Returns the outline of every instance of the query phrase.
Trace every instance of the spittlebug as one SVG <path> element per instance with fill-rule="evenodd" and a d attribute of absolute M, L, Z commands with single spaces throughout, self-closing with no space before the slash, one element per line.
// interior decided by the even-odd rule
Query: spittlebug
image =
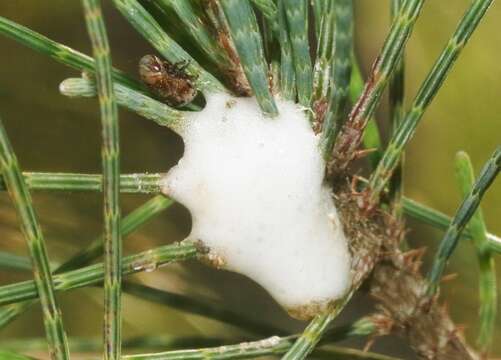
<path fill-rule="evenodd" d="M 167 61 L 163 61 L 156 56 L 152 55 L 144 55 L 139 62 L 139 73 L 142 80 L 157 96 L 171 106 L 182 106 L 192 101 L 197 96 L 197 90 L 194 84 L 194 77 L 189 75 L 184 71 L 189 63 L 184 61 L 173 64 Z"/>

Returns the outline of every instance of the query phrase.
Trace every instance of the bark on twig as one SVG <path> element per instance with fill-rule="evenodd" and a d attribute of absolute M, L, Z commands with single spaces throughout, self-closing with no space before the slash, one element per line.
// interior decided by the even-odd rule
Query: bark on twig
<path fill-rule="evenodd" d="M 430 360 L 472 360 L 480 358 L 466 343 L 459 328 L 452 321 L 445 306 L 439 305 L 437 297 L 429 298 L 426 293 L 427 282 L 420 273 L 423 250 L 400 251 L 399 245 L 405 235 L 404 224 L 381 210 L 369 214 L 357 204 L 358 194 L 348 187 L 343 187 L 336 192 L 336 201 L 347 237 L 351 240 L 350 247 L 352 255 L 353 287 L 358 287 L 362 281 L 370 276 L 370 294 L 376 299 L 378 312 L 372 316 L 376 329 L 374 337 L 383 335 L 392 334 L 405 337 L 419 358 Z"/>
<path fill-rule="evenodd" d="M 391 324 L 391 328 L 385 331 L 406 337 L 411 347 L 420 358 L 443 360 L 476 359 L 479 357 L 468 347 L 460 330 L 453 322 L 448 313 L 447 307 L 439 304 L 437 297 L 430 298 L 426 295 L 427 281 L 420 275 L 420 260 L 414 256 L 415 251 L 404 253 L 394 248 L 394 252 L 376 266 L 371 281 L 371 294 L 378 302 L 377 306 L 381 316 L 387 318 Z"/>

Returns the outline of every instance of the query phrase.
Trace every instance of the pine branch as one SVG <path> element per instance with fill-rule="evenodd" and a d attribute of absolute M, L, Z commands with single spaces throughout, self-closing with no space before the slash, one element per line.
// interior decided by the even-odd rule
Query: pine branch
<path fill-rule="evenodd" d="M 404 149 L 414 134 L 417 127 L 424 113 L 443 83 L 460 53 L 475 30 L 492 2 L 492 0 L 475 0 L 467 10 L 460 22 L 453 35 L 437 60 L 420 88 L 409 110 L 393 135 L 376 170 L 371 175 L 365 197 L 364 206 L 370 209 L 378 202 L 381 193 L 387 184 L 399 162 L 400 157 Z"/>

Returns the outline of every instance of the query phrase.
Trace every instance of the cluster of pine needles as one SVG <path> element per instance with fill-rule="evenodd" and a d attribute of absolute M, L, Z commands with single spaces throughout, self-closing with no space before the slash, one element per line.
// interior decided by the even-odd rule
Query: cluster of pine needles
<path fill-rule="evenodd" d="M 190 0 L 112 0 L 113 5 L 165 60 L 171 63 L 187 62 L 186 71 L 201 94 L 226 92 L 239 96 L 254 96 L 262 111 L 272 118 L 277 114 L 275 96 L 298 102 L 308 113 L 314 130 L 321 139 L 321 151 L 326 161 L 328 181 L 352 179 L 351 164 L 362 156 L 371 174 L 357 184 L 357 205 L 368 217 L 381 209 L 398 219 L 405 215 L 443 229 L 445 233 L 427 277 L 424 297 L 435 298 L 447 262 L 461 238 L 473 241 L 480 266 L 480 330 L 477 346 L 485 357 L 490 348 L 496 315 L 496 282 L 493 256 L 501 251 L 501 239 L 488 233 L 479 208 L 480 200 L 501 169 L 501 147 L 497 148 L 475 180 L 468 155 L 459 153 L 456 161 L 459 184 L 465 198 L 452 219 L 403 195 L 402 180 L 403 154 L 421 119 L 470 37 L 494 0 L 473 0 L 409 106 L 403 107 L 404 51 L 425 0 L 390 0 L 392 25 L 366 80 L 362 79 L 353 50 L 353 5 L 351 0 Z M 188 241 L 158 247 L 130 256 L 122 256 L 122 239 L 174 203 L 160 193 L 160 174 L 121 174 L 117 105 L 123 106 L 160 125 L 173 129 L 184 120 L 185 110 L 196 111 L 201 105 L 199 99 L 184 109 L 177 109 L 157 100 L 144 85 L 113 67 L 100 0 L 82 0 L 86 24 L 93 50 L 92 58 L 0 16 L 0 33 L 81 72 L 83 77 L 66 79 L 60 86 L 62 94 L 73 97 L 98 97 L 101 111 L 102 133 L 102 174 L 46 173 L 22 172 L 4 129 L 0 123 L 0 168 L 3 176 L 2 189 L 7 190 L 17 211 L 31 259 L 0 252 L 0 267 L 33 272 L 33 280 L 0 286 L 0 327 L 5 326 L 34 305 L 42 307 L 47 345 L 52 359 L 70 359 L 69 350 L 78 351 L 78 341 L 68 340 L 55 292 L 102 284 L 104 289 L 103 358 L 109 359 L 238 359 L 282 354 L 284 359 L 325 358 L 391 359 L 382 355 L 335 346 L 334 342 L 348 337 L 376 335 L 383 325 L 374 317 L 364 317 L 341 329 L 330 326 L 337 312 L 317 315 L 302 334 L 285 334 L 262 321 L 247 318 L 199 300 L 130 282 L 121 278 L 130 274 L 154 269 L 163 264 L 203 256 L 204 249 Z M 121 296 L 124 292 L 242 328 L 263 339 L 222 346 L 209 339 L 167 339 L 162 344 L 163 352 L 128 355 L 121 354 L 137 348 L 150 350 L 147 339 L 121 339 Z M 75 256 L 56 267 L 50 267 L 44 239 L 29 192 L 44 189 L 59 191 L 102 191 L 104 202 L 103 216 L 105 220 L 103 235 Z M 373 116 L 385 88 L 389 87 L 391 134 L 387 144 L 382 144 Z M 121 215 L 119 193 L 156 194 L 153 198 L 126 216 Z M 1 350 L 0 357 L 16 359 L 30 359 L 23 355 Z M 186 350 L 170 350 L 181 344 L 194 347 Z M 440 355 L 428 357 L 417 349 L 419 357 L 440 359 Z M 103 255 L 104 263 L 90 264 Z"/>

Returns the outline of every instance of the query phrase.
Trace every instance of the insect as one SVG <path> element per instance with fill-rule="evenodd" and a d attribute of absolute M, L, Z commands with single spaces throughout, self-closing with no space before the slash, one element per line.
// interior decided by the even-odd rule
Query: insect
<path fill-rule="evenodd" d="M 186 60 L 173 64 L 167 61 L 163 61 L 156 56 L 152 55 L 144 55 L 139 62 L 139 73 L 142 80 L 157 96 L 171 106 L 182 106 L 192 101 L 197 94 L 197 90 L 194 85 L 195 77 L 188 75 L 184 70 L 190 64 Z"/>

